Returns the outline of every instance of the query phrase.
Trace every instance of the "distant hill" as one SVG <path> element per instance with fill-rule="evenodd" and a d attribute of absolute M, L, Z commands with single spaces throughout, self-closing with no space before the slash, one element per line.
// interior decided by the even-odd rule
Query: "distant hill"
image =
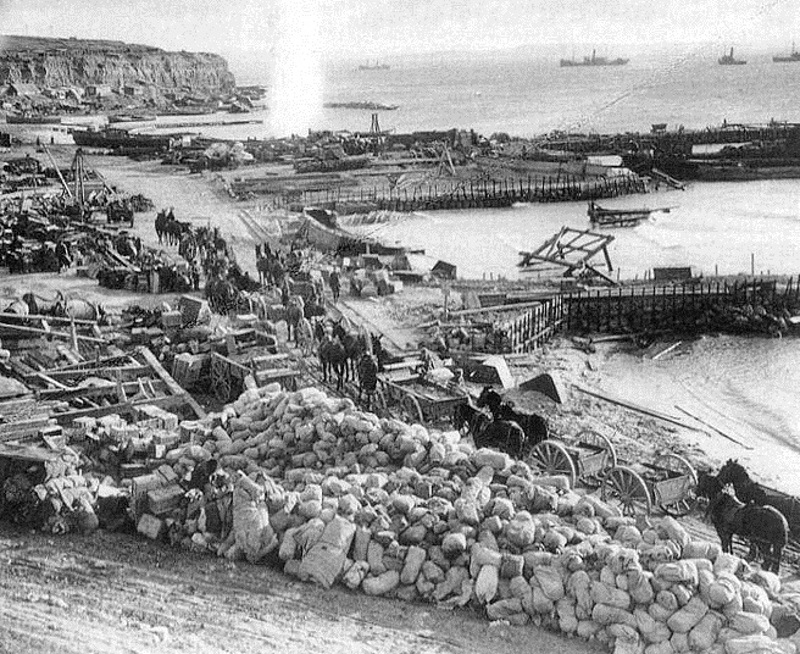
<path fill-rule="evenodd" d="M 208 53 L 170 52 L 155 47 L 109 40 L 94 40 L 0 35 L 0 84 L 11 82 L 33 84 L 41 88 L 102 84 L 117 88 L 134 85 L 154 88 L 161 92 L 176 90 L 211 93 L 228 93 L 235 87 L 235 81 L 226 61 L 219 55 Z"/>

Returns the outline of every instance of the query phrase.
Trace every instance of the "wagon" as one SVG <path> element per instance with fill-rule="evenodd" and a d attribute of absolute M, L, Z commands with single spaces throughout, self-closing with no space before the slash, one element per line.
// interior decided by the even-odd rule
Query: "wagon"
<path fill-rule="evenodd" d="M 230 356 L 225 356 L 217 352 L 211 353 L 210 375 L 212 392 L 217 400 L 223 403 L 229 402 L 239 396 L 244 389 L 244 381 L 247 375 L 252 375 L 259 387 L 277 381 L 285 389 L 296 390 L 299 373 L 293 366 L 288 354 L 272 354 L 269 347 L 256 347 Z"/>
<path fill-rule="evenodd" d="M 423 424 L 452 421 L 456 409 L 459 405 L 468 403 L 468 395 L 452 392 L 444 385 L 427 380 L 422 375 L 414 374 L 399 378 L 391 379 L 385 376 L 379 378 L 376 393 L 378 407 L 389 414 L 394 409 L 399 411 L 401 417 L 408 421 Z"/>
<path fill-rule="evenodd" d="M 654 463 L 642 463 L 627 465 L 615 465 L 604 474 L 601 490 L 601 499 L 620 508 L 624 515 L 649 514 L 653 506 L 657 506 L 665 513 L 678 516 L 685 515 L 694 507 L 697 476 L 693 467 L 685 458 L 674 454 L 663 454 L 658 457 Z"/>
<path fill-rule="evenodd" d="M 526 462 L 533 468 L 547 474 L 565 475 L 569 480 L 573 487 L 578 479 L 591 486 L 599 486 L 606 471 L 617 466 L 617 456 L 614 446 L 607 437 L 591 429 L 585 429 L 579 433 L 575 443 L 568 443 L 554 439 L 547 439 L 534 446 L 526 458 Z"/>

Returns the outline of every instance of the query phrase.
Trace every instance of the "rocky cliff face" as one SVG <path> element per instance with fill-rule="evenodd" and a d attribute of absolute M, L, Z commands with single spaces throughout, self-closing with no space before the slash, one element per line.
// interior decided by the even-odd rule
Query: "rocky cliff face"
<path fill-rule="evenodd" d="M 174 90 L 215 93 L 227 93 L 233 89 L 235 81 L 224 59 L 218 55 L 206 53 L 169 52 L 156 48 L 113 41 L 92 41 L 72 39 L 51 39 L 28 37 L 0 36 L 0 83 L 10 82 L 35 84 L 40 87 L 83 86 L 91 84 L 108 84 L 115 90 L 125 86 L 143 85 L 156 88 L 162 92 Z"/>

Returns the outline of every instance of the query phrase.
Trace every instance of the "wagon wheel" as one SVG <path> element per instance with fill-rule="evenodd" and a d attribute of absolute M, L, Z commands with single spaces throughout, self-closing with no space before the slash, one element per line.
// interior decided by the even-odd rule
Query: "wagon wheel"
<path fill-rule="evenodd" d="M 674 488 L 679 497 L 661 498 L 657 486 L 654 489 L 654 499 L 661 510 L 668 515 L 675 516 L 685 516 L 695 508 L 697 501 L 696 490 L 698 481 L 696 473 L 693 467 L 685 458 L 675 454 L 668 453 L 659 456 L 656 460 L 654 465 L 680 474 L 683 481 L 682 493 L 676 484 Z"/>
<path fill-rule="evenodd" d="M 230 371 L 228 366 L 224 359 L 215 356 L 212 361 L 211 378 L 213 393 L 217 400 L 223 403 L 230 401 L 231 387 Z"/>
<path fill-rule="evenodd" d="M 575 465 L 569 452 L 559 441 L 547 439 L 535 445 L 528 456 L 526 462 L 533 468 L 543 473 L 551 475 L 566 475 L 569 481 L 570 487 L 574 487 L 577 479 L 577 473 Z"/>
<path fill-rule="evenodd" d="M 578 433 L 576 440 L 578 444 L 585 444 L 602 450 L 604 456 L 601 464 L 598 470 L 593 470 L 585 474 L 579 461 L 579 472 L 583 481 L 592 486 L 597 487 L 601 485 L 603 477 L 606 471 L 613 467 L 617 466 L 618 460 L 615 447 L 608 437 L 592 429 L 584 429 Z"/>
<path fill-rule="evenodd" d="M 424 424 L 424 418 L 422 410 L 419 403 L 415 397 L 411 395 L 407 395 L 403 397 L 401 405 L 404 419 L 405 419 L 409 422 L 417 422 L 420 424 Z"/>
<path fill-rule="evenodd" d="M 621 509 L 623 515 L 630 516 L 642 514 L 649 515 L 651 508 L 650 492 L 645 482 L 639 474 L 629 467 L 625 466 L 615 466 L 606 472 L 601 489 L 601 496 L 602 500 Z"/>

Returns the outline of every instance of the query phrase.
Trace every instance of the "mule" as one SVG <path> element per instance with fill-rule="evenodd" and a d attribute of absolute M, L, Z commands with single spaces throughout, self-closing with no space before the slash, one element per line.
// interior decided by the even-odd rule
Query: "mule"
<path fill-rule="evenodd" d="M 525 433 L 531 448 L 535 446 L 549 437 L 549 428 L 546 420 L 537 414 L 516 411 L 512 404 L 503 401 L 501 396 L 490 386 L 485 386 L 476 402 L 479 408 L 487 407 L 495 420 L 505 420 L 517 423 Z"/>
<path fill-rule="evenodd" d="M 493 419 L 478 407 L 473 406 L 469 403 L 464 403 L 457 406 L 453 417 L 454 425 L 459 432 L 463 433 L 465 428 L 472 436 L 475 447 L 497 449 L 519 460 L 523 460 L 529 450 L 528 440 L 523 430 L 516 422 L 505 420 L 499 420 Z"/>
<path fill-rule="evenodd" d="M 54 316 L 59 315 L 61 309 L 65 304 L 65 298 L 61 291 L 57 291 L 55 297 L 51 299 L 43 297 L 31 292 L 26 293 L 22 296 L 22 300 L 27 303 L 31 315 L 50 315 Z"/>
<path fill-rule="evenodd" d="M 746 503 L 753 503 L 763 506 L 771 506 L 777 509 L 787 519 L 793 537 L 800 540 L 800 501 L 797 497 L 779 492 L 762 486 L 752 479 L 746 470 L 737 460 L 729 459 L 720 470 L 717 478 L 720 485 L 732 484 L 739 499 Z"/>
<path fill-rule="evenodd" d="M 323 382 L 327 383 L 329 374 L 335 374 L 337 378 L 337 390 L 341 390 L 343 386 L 346 355 L 344 348 L 338 339 L 326 335 L 320 344 L 318 350 L 318 354 L 323 374 Z"/>
<path fill-rule="evenodd" d="M 723 552 L 732 553 L 732 538 L 734 534 L 741 536 L 751 543 L 751 554 L 755 546 L 764 557 L 764 569 L 779 574 L 782 552 L 789 539 L 789 527 L 786 519 L 775 507 L 746 504 L 737 499 L 733 485 L 727 485 L 711 500 L 706 511 L 706 517 L 710 519 L 715 528 L 720 539 Z"/>
<path fill-rule="evenodd" d="M 355 379 L 357 372 L 357 365 L 367 348 L 364 335 L 346 331 L 341 320 L 333 324 L 333 335 L 339 339 L 345 349 L 346 357 L 345 375 L 346 379 Z"/>

